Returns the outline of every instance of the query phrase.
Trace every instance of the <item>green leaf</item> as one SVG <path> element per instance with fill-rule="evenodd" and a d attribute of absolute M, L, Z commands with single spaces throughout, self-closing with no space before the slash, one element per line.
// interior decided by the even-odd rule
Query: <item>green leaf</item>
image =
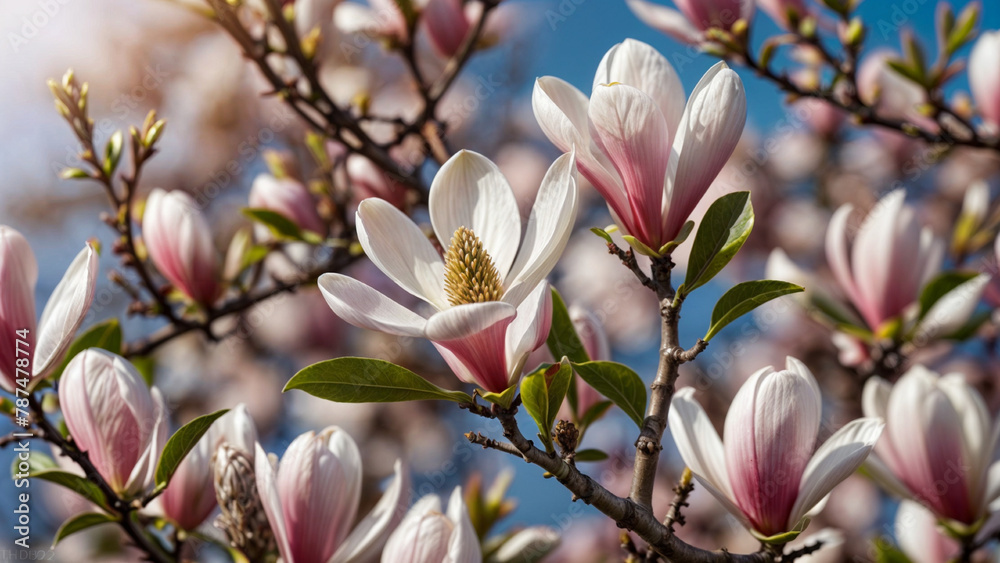
<path fill-rule="evenodd" d="M 618 363 L 607 361 L 593 361 L 582 363 L 574 363 L 573 366 L 579 376 L 588 384 L 620 408 L 641 428 L 644 418 L 647 394 L 645 385 L 639 376 L 627 366 Z"/>
<path fill-rule="evenodd" d="M 54 547 L 63 539 L 73 534 L 98 525 L 118 522 L 115 518 L 107 514 L 92 512 L 87 512 L 75 516 L 67 520 L 60 526 L 55 535 L 52 546 Z"/>
<path fill-rule="evenodd" d="M 703 340 L 708 341 L 713 337 L 723 328 L 738 318 L 772 299 L 786 295 L 803 291 L 802 287 L 788 282 L 773 280 L 759 280 L 740 283 L 729 290 L 722 296 L 713 309 L 710 327 Z"/>
<path fill-rule="evenodd" d="M 646 256 L 653 257 L 660 257 L 659 253 L 655 250 L 651 248 L 644 243 L 633 236 L 629 235 L 623 235 L 623 239 L 627 242 L 634 251 Z"/>
<path fill-rule="evenodd" d="M 299 226 L 290 219 L 279 213 L 267 209 L 255 208 L 244 208 L 243 213 L 253 220 L 267 226 L 272 233 L 277 237 L 281 239 L 303 240 L 303 234 Z"/>
<path fill-rule="evenodd" d="M 922 320 L 935 304 L 946 295 L 963 284 L 976 277 L 978 274 L 974 272 L 968 272 L 953 271 L 949 272 L 944 272 L 936 276 L 930 281 L 924 287 L 919 298 L 919 307 L 918 320 Z"/>
<path fill-rule="evenodd" d="M 900 549 L 893 545 L 889 544 L 881 538 L 872 541 L 876 553 L 875 558 L 875 563 L 912 563 L 907 555 L 903 553 Z"/>
<path fill-rule="evenodd" d="M 951 54 L 955 52 L 971 40 L 974 36 L 973 32 L 978 21 L 979 15 L 979 5 L 976 3 L 970 3 L 963 9 L 950 33 L 948 34 L 945 48 L 947 53 Z"/>
<path fill-rule="evenodd" d="M 197 443 L 215 421 L 228 412 L 229 409 L 223 409 L 213 413 L 197 417 L 182 427 L 170 437 L 163 450 L 156 468 L 155 477 L 156 489 L 161 490 L 167 487 L 172 476 L 188 453 Z"/>
<path fill-rule="evenodd" d="M 28 470 L 23 472 L 16 457 L 13 461 L 11 473 L 14 480 L 27 478 L 44 480 L 61 486 L 71 490 L 98 506 L 107 506 L 106 497 L 97 485 L 82 476 L 61 470 L 52 458 L 37 452 L 32 452 L 28 464 Z"/>
<path fill-rule="evenodd" d="M 293 376 L 282 391 L 299 389 L 319 398 L 335 402 L 350 403 L 394 402 L 420 400 L 447 400 L 462 403 L 471 403 L 473 398 L 463 392 L 446 390 L 432 384 L 410 370 L 383 360 L 354 357 L 343 357 L 317 363 L 303 369 Z"/>
<path fill-rule="evenodd" d="M 545 444 L 547 451 L 554 452 L 551 431 L 558 412 L 565 398 L 572 379 L 572 369 L 568 359 L 564 358 L 560 364 L 544 366 L 523 378 L 521 384 L 521 395 L 522 403 L 527 411 L 535 421 L 539 429 L 539 436 Z"/>
<path fill-rule="evenodd" d="M 104 155 L 103 170 L 107 176 L 112 176 L 117 167 L 120 160 L 123 144 L 123 133 L 119 130 L 113 133 L 106 145 Z"/>
<path fill-rule="evenodd" d="M 513 385 L 501 393 L 497 393 L 481 391 L 480 395 L 483 399 L 506 409 L 510 407 L 517 393 L 518 385 Z"/>
<path fill-rule="evenodd" d="M 89 348 L 99 348 L 120 355 L 122 351 L 122 333 L 120 323 L 117 318 L 112 318 L 93 326 L 76 339 L 69 347 L 61 364 L 52 374 L 49 379 L 54 381 L 60 378 L 69 362 L 78 354 Z"/>
<path fill-rule="evenodd" d="M 660 247 L 659 252 L 660 255 L 669 255 L 673 250 L 675 248 L 687 240 L 693 230 L 695 225 L 694 221 L 688 220 L 682 227 L 676 238 Z"/>
<path fill-rule="evenodd" d="M 567 307 L 560 294 L 553 287 L 552 292 L 552 315 L 551 328 L 546 343 L 553 357 L 559 359 L 566 357 L 575 363 L 583 363 L 590 360 L 586 350 L 580 339 L 569 315 Z"/>
<path fill-rule="evenodd" d="M 614 244 L 612 237 L 608 234 L 606 230 L 596 227 L 594 227 L 589 230 L 603 239 L 610 244 Z"/>
<path fill-rule="evenodd" d="M 695 237 L 689 260 L 685 281 L 678 292 L 686 295 L 709 281 L 724 268 L 742 247 L 753 228 L 754 216 L 749 192 L 743 191 L 722 196 L 709 207 Z"/>
<path fill-rule="evenodd" d="M 605 460 L 609 458 L 609 454 L 597 449 L 585 449 L 583 450 L 577 451 L 574 458 L 576 462 L 596 462 Z"/>

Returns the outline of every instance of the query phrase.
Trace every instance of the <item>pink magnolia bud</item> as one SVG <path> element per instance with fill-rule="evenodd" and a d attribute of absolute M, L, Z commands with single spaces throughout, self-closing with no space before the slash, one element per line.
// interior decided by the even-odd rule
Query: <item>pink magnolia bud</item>
<path fill-rule="evenodd" d="M 470 29 L 470 23 L 460 0 L 428 0 L 422 14 L 422 22 L 426 28 L 432 44 L 439 53 L 447 57 L 451 57 L 457 53 Z"/>
<path fill-rule="evenodd" d="M 820 425 L 821 401 L 819 388 L 811 372 L 798 359 L 788 357 L 785 370 L 777 371 L 769 366 L 753 374 L 739 390 L 726 417 L 724 442 L 720 440 L 705 412 L 693 398 L 693 388 L 682 389 L 674 396 L 669 416 L 669 424 L 683 459 L 701 484 L 758 537 L 768 537 L 804 529 L 812 512 L 838 483 L 854 472 L 865 460 L 882 431 L 884 423 L 876 418 L 858 419 L 845 425 L 814 451 Z"/>
<path fill-rule="evenodd" d="M 396 462 L 396 475 L 383 497 L 368 516 L 354 526 L 361 495 L 362 470 L 360 453 L 353 439 L 337 427 L 329 427 L 317 434 L 312 431 L 302 434 L 289 445 L 280 463 L 275 468 L 260 446 L 256 445 L 255 468 L 258 491 L 282 558 L 286 563 L 309 563 L 334 561 L 352 561 L 363 554 L 379 552 L 391 531 L 403 516 L 403 508 L 408 500 L 409 487 L 400 463 Z"/>
<path fill-rule="evenodd" d="M 636 16 L 646 24 L 684 43 L 695 44 L 703 41 L 705 31 L 711 28 L 730 30 L 735 22 L 741 19 L 749 22 L 754 10 L 754 0 L 674 0 L 677 10 L 645 0 L 625 0 L 629 7 Z"/>
<path fill-rule="evenodd" d="M 276 212 L 289 219 L 301 228 L 321 235 L 327 233 L 327 227 L 318 213 L 316 200 L 305 185 L 298 181 L 290 178 L 279 179 L 269 174 L 260 174 L 253 182 L 249 196 L 249 203 L 251 208 L 261 208 Z"/>
<path fill-rule="evenodd" d="M 460 488 L 456 488 L 451 495 L 446 511 L 442 510 L 441 501 L 436 495 L 425 496 L 413 506 L 388 540 L 381 558 L 382 563 L 482 563 L 482 554 L 476 532 L 472 525 Z"/>
<path fill-rule="evenodd" d="M 211 230 L 206 219 L 192 198 L 184 192 L 155 189 L 147 199 L 142 224 L 143 236 L 150 257 L 156 267 L 175 287 L 193 300 L 206 306 L 214 303 L 221 293 L 221 287 L 218 280 L 218 259 L 212 238 Z"/>
<path fill-rule="evenodd" d="M 886 433 L 867 464 L 872 474 L 888 490 L 921 503 L 941 518 L 951 520 L 957 533 L 970 532 L 988 512 L 988 507 L 1000 494 L 1000 488 L 988 485 L 990 475 L 1000 469 L 993 461 L 996 448 L 990 416 L 982 397 L 957 373 L 940 376 L 919 365 L 910 369 L 893 385 L 878 377 L 870 379 L 864 388 L 862 405 L 866 416 L 877 416 L 886 420 Z"/>
<path fill-rule="evenodd" d="M 35 381 L 48 375 L 63 358 L 93 299 L 96 286 L 98 268 L 96 251 L 88 244 L 75 258 L 47 302 L 40 320 L 36 323 L 34 291 L 38 273 L 36 260 L 30 247 L 22 235 L 10 227 L 0 225 L 0 330 L 9 336 L 0 340 L 0 388 L 12 393 L 18 384 L 15 380 L 33 377 Z M 19 367 L 24 370 L 20 374 L 15 370 Z M 18 346 L 17 339 L 26 343 Z"/>
<path fill-rule="evenodd" d="M 612 359 L 609 341 L 603 327 L 597 317 L 586 309 L 575 304 L 570 306 L 568 312 L 579 337 L 591 361 L 604 361 Z M 575 377 L 577 400 L 577 410 L 576 419 L 578 420 L 594 405 L 603 400 L 603 397 L 580 377 Z M 559 416 L 569 420 L 571 416 L 568 399 L 564 404 Z"/>
<path fill-rule="evenodd" d="M 991 31 L 983 33 L 977 41 L 970 55 L 968 72 L 970 87 L 977 107 L 984 120 L 990 125 L 994 133 L 1000 132 L 1000 68 L 997 63 L 1000 58 L 1000 31 Z"/>
<path fill-rule="evenodd" d="M 122 357 L 97 348 L 91 348 L 75 356 L 66 368 L 60 383 L 59 397 L 65 422 L 76 445 L 88 454 L 91 461 L 102 476 L 115 491 L 129 498 L 141 493 L 151 485 L 158 457 L 166 441 L 167 427 L 162 397 L 156 388 L 149 388 L 134 366 Z"/>
<path fill-rule="evenodd" d="M 353 154 L 346 159 L 345 167 L 353 194 L 353 201 L 357 204 L 368 197 L 376 197 L 387 201 L 397 208 L 402 209 L 406 208 L 406 188 L 386 175 L 387 174 L 368 159 L 360 155 Z"/>
<path fill-rule="evenodd" d="M 799 20 L 811 15 L 803 0 L 757 0 L 757 4 L 761 8 L 777 23 L 786 29 L 790 29 L 792 22 L 789 17 L 789 13 L 794 13 Z"/>
<path fill-rule="evenodd" d="M 217 505 L 214 483 L 213 468 L 213 458 L 217 449 L 223 445 L 228 445 L 251 457 L 254 453 L 254 445 L 257 439 L 256 429 L 245 405 L 241 404 L 215 422 L 183 460 L 171 479 L 169 484 L 160 497 L 163 513 L 184 530 L 194 530 L 208 517 Z"/>

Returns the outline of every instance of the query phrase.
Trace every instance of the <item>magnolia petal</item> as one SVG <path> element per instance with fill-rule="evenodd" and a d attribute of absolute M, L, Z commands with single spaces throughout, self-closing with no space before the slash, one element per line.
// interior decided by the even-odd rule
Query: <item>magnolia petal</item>
<path fill-rule="evenodd" d="M 937 519 L 932 513 L 915 501 L 904 500 L 899 506 L 896 515 L 894 530 L 897 542 L 901 550 L 915 563 L 937 563 L 954 560 L 955 556 L 959 554 L 960 546 L 956 541 L 943 534 L 938 526 Z"/>
<path fill-rule="evenodd" d="M 424 300 L 439 309 L 448 308 L 448 302 L 444 287 L 444 262 L 432 244 L 416 224 L 392 204 L 378 198 L 368 198 L 360 204 L 357 213 L 357 228 L 358 240 L 373 263 L 397 284 L 411 294 Z"/>
<path fill-rule="evenodd" d="M 421 20 L 425 25 L 432 44 L 439 53 L 446 57 L 450 57 L 457 53 L 469 31 L 470 25 L 460 0 L 428 0 L 421 15 Z"/>
<path fill-rule="evenodd" d="M 505 346 L 507 330 L 516 313 L 511 305 L 499 301 L 473 304 L 461 305 L 436 315 L 428 321 L 427 336 L 440 351 L 443 347 L 451 354 L 441 354 L 459 377 L 468 382 L 477 384 L 488 392 L 502 392 L 508 388 L 512 373 L 506 355 Z"/>
<path fill-rule="evenodd" d="M 880 487 L 899 498 L 906 499 L 912 498 L 913 495 L 908 488 L 892 471 L 879 456 L 877 452 L 873 452 L 868 456 L 863 464 L 864 469 Z M 887 434 L 877 445 L 875 449 L 878 450 L 878 446 L 889 438 Z"/>
<path fill-rule="evenodd" d="M 166 444 L 168 428 L 168 423 L 166 409 L 162 394 L 155 386 L 150 389 L 150 394 L 154 407 L 153 427 L 148 436 L 148 443 L 130 475 L 126 488 L 131 494 L 138 494 L 152 486 L 160 454 Z M 149 421 L 140 421 L 139 424 L 149 424 Z"/>
<path fill-rule="evenodd" d="M 874 446 L 885 426 L 884 420 L 870 418 L 863 418 L 852 421 L 833 434 L 823 445 L 819 447 L 808 464 L 802 476 L 798 497 L 789 517 L 788 526 L 793 527 L 838 484 L 849 476 L 860 467 Z"/>
<path fill-rule="evenodd" d="M 516 316 L 508 328 L 505 341 L 506 355 L 510 378 L 515 378 L 520 375 L 523 365 L 530 354 L 544 344 L 551 327 L 552 309 L 552 293 L 548 283 L 543 281 L 528 296 L 518 307 Z M 509 381 L 512 385 L 515 381 Z"/>
<path fill-rule="evenodd" d="M 62 357 L 71 343 L 74 335 L 81 324 L 94 296 L 97 282 L 98 264 L 97 252 L 88 244 L 76 257 L 49 298 L 38 325 L 38 334 L 34 358 L 34 377 L 44 377 Z"/>
<path fill-rule="evenodd" d="M 682 117 L 686 100 L 683 86 L 677 73 L 664 56 L 648 44 L 634 39 L 628 39 L 614 46 L 605 54 L 597 69 L 592 91 L 596 92 L 600 86 L 617 82 L 637 88 L 649 96 L 656 102 L 666 121 L 668 132 L 667 145 L 669 146 Z"/>
<path fill-rule="evenodd" d="M 405 516 L 410 493 L 410 483 L 409 474 L 399 459 L 394 463 L 394 477 L 376 505 L 357 525 L 340 546 L 329 563 L 368 563 L 376 560 L 390 534 Z"/>
<path fill-rule="evenodd" d="M 729 511 L 743 518 L 742 513 L 731 500 L 732 494 L 725 463 L 725 457 L 722 441 L 713 426 L 707 414 L 694 398 L 694 389 L 689 387 L 677 391 L 672 399 L 668 419 L 670 430 L 682 458 L 687 466 L 696 476 L 700 476 L 726 499 L 723 503 Z"/>
<path fill-rule="evenodd" d="M 434 341 L 442 341 L 462 338 L 484 330 L 500 321 L 513 318 L 517 311 L 512 305 L 501 302 L 485 302 L 459 305 L 447 310 L 435 314 L 427 321 L 426 334 L 427 338 Z"/>
<path fill-rule="evenodd" d="M 988 472 L 994 456 L 994 434 L 987 405 L 980 394 L 967 384 L 965 376 L 960 373 L 950 373 L 938 379 L 938 387 L 948 398 L 961 420 L 962 432 L 963 458 L 970 468 L 969 480 L 971 489 L 969 492 L 975 502 L 980 503 L 979 510 L 984 510 L 989 502 L 987 496 L 979 493 L 987 488 Z"/>
<path fill-rule="evenodd" d="M 669 196 L 669 210 L 664 220 L 665 236 L 673 238 L 698 204 L 732 153 L 741 137 L 746 117 L 746 99 L 742 83 L 738 75 L 723 62 L 719 62 L 704 75 L 690 96 L 673 143 L 673 149 L 677 155 L 677 168 L 670 185 Z"/>
<path fill-rule="evenodd" d="M 865 383 L 862 396 L 862 409 L 865 416 L 868 417 L 887 419 L 887 411 L 892 385 L 882 378 L 875 375 Z"/>
<path fill-rule="evenodd" d="M 359 327 L 401 336 L 422 337 L 427 322 L 424 318 L 404 307 L 367 285 L 342 274 L 328 273 L 319 277 L 318 283 L 321 293 L 333 312 L 349 323 Z"/>
<path fill-rule="evenodd" d="M 254 464 L 255 468 L 255 477 L 258 494 L 265 512 L 281 556 L 285 563 L 295 563 L 288 538 L 282 505 L 278 493 L 276 478 L 276 469 L 272 465 L 266 453 L 258 442 L 255 446 Z"/>
<path fill-rule="evenodd" d="M 664 180 L 670 155 L 670 133 L 663 115 L 652 98 L 636 88 L 623 84 L 599 85 L 592 95 L 589 108 L 591 134 L 598 146 L 610 159 L 623 182 L 633 221 L 625 225 L 631 234 L 652 248 L 657 248 L 666 242 L 661 234 Z"/>
<path fill-rule="evenodd" d="M 987 483 L 985 497 L 985 501 L 991 512 L 997 512 L 996 502 L 1000 497 L 1000 461 L 993 463 L 989 468 L 987 476 Z"/>
<path fill-rule="evenodd" d="M 15 363 L 17 356 L 17 343 L 14 337 L 16 331 L 27 330 L 27 338 L 21 338 L 29 348 L 34 349 L 36 337 L 36 316 L 34 292 L 38 274 L 37 262 L 28 242 L 20 233 L 9 227 L 0 225 L 0 309 L 0 329 L 6 337 L 0 339 L 0 387 L 9 392 L 14 393 L 16 376 Z"/>
<path fill-rule="evenodd" d="M 853 206 L 848 203 L 839 208 L 832 216 L 828 226 L 825 241 L 825 248 L 827 260 L 837 282 L 866 319 L 867 321 L 870 317 L 857 289 L 852 272 L 849 255 L 847 234 L 848 230 L 848 222 L 854 210 Z"/>
<path fill-rule="evenodd" d="M 338 427 L 328 427 L 324 432 L 328 434 L 327 447 L 339 461 L 341 466 L 343 484 L 338 486 L 346 490 L 346 495 L 338 500 L 342 503 L 341 514 L 346 515 L 339 519 L 338 526 L 332 531 L 340 544 L 347 537 L 355 520 L 360 501 L 363 476 L 361 453 L 356 443 L 348 433 Z"/>
<path fill-rule="evenodd" d="M 703 37 L 702 32 L 690 23 L 684 15 L 678 11 L 670 8 L 642 0 L 626 0 L 627 5 L 636 16 L 647 25 L 669 35 L 682 43 L 694 45 L 700 43 Z"/>
<path fill-rule="evenodd" d="M 571 235 L 577 214 L 578 195 L 574 176 L 575 164 L 574 152 L 559 157 L 550 167 L 543 180 L 532 209 L 521 246 L 507 280 L 508 286 L 503 300 L 517 306 L 526 295 L 546 277 L 558 261 Z"/>
<path fill-rule="evenodd" d="M 507 180 L 496 165 L 483 155 L 463 149 L 447 161 L 435 176 L 430 189 L 428 206 L 432 225 L 442 246 L 449 244 L 454 233 L 460 227 L 470 228 L 480 240 L 502 279 L 506 278 L 516 255 L 521 237 L 521 221 L 516 198 Z"/>
<path fill-rule="evenodd" d="M 380 30 L 380 26 L 378 21 L 375 16 L 374 10 L 366 6 L 351 2 L 343 2 L 336 5 L 333 15 L 333 21 L 336 28 L 345 33 L 363 33 L 367 31 Z"/>
<path fill-rule="evenodd" d="M 930 309 L 918 328 L 918 336 L 929 340 L 941 336 L 947 336 L 962 328 L 972 315 L 979 302 L 986 287 L 990 280 L 990 276 L 986 274 L 981 274 L 961 284 L 939 299 Z"/>
<path fill-rule="evenodd" d="M 483 558 L 478 538 L 469 516 L 468 511 L 462 496 L 461 487 L 456 487 L 451 496 L 448 504 L 447 515 L 455 526 L 448 545 L 448 554 L 442 563 L 481 563 Z"/>

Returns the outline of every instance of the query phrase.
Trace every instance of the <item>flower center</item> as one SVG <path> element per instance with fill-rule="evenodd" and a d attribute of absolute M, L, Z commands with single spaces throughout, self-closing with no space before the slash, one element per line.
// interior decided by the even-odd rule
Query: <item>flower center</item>
<path fill-rule="evenodd" d="M 459 227 L 454 233 L 445 256 L 445 292 L 451 305 L 478 303 L 500 300 L 503 294 L 503 286 L 500 276 L 489 255 L 484 248 L 482 242 L 470 229 Z"/>

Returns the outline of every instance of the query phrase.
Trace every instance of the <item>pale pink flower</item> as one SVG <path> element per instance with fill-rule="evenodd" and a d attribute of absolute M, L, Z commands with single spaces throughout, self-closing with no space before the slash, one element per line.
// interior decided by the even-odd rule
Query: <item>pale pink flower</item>
<path fill-rule="evenodd" d="M 432 44 L 439 54 L 450 57 L 456 54 L 467 36 L 472 24 L 465 8 L 460 0 L 428 0 L 421 16 L 421 21 L 427 32 Z M 470 2 L 469 6 L 475 4 Z"/>
<path fill-rule="evenodd" d="M 82 322 L 93 299 L 97 281 L 98 255 L 88 243 L 72 262 L 47 302 L 39 321 L 35 311 L 35 287 L 38 275 L 38 266 L 30 246 L 21 234 L 8 226 L 0 225 L 0 328 L 6 336 L 0 339 L 0 388 L 12 393 L 18 386 L 16 379 L 30 379 L 34 381 L 45 377 L 58 365 Z M 23 372 L 17 373 L 17 361 L 20 357 L 28 360 Z M 16 331 L 27 330 L 24 339 Z M 17 340 L 26 342 L 19 346 Z"/>
<path fill-rule="evenodd" d="M 758 371 L 747 380 L 734 398 L 725 422 L 725 441 L 720 440 L 706 413 L 693 397 L 694 388 L 684 388 L 674 396 L 669 416 L 669 425 L 682 457 L 701 485 L 708 490 L 755 535 L 764 538 L 803 530 L 814 511 L 835 486 L 853 473 L 863 462 L 881 433 L 884 423 L 874 418 L 858 419 L 845 425 L 814 451 L 822 406 L 819 388 L 811 372 L 798 359 L 788 357 L 785 370 L 777 371 L 769 366 Z"/>
<path fill-rule="evenodd" d="M 638 18 L 646 24 L 666 34 L 683 43 L 698 44 L 704 40 L 704 32 L 711 28 L 718 28 L 728 31 L 736 21 L 741 19 L 749 22 L 754 12 L 754 0 L 674 0 L 675 9 L 644 0 L 626 0 L 627 5 Z"/>
<path fill-rule="evenodd" d="M 799 21 L 811 15 L 810 11 L 803 0 L 757 0 L 757 4 L 777 23 L 785 29 L 792 29 L 792 22 L 789 17 L 789 13 L 794 13 Z"/>
<path fill-rule="evenodd" d="M 385 200 L 400 209 L 405 209 L 407 202 L 407 191 L 405 187 L 391 178 L 381 169 L 365 157 L 357 154 L 352 154 L 346 158 L 345 169 L 352 191 L 352 200 L 357 204 L 369 197 L 375 197 Z"/>
<path fill-rule="evenodd" d="M 905 498 L 916 500 L 934 512 L 938 518 L 950 521 L 958 533 L 968 532 L 987 515 L 990 503 L 1000 497 L 1000 466 L 994 461 L 996 431 L 982 397 L 957 373 L 940 376 L 919 365 L 912 368 L 893 385 L 878 377 L 869 379 L 864 388 L 862 405 L 865 415 L 884 418 L 887 427 L 885 435 L 866 464 L 875 478 L 889 490 Z"/>
<path fill-rule="evenodd" d="M 903 500 L 897 510 L 894 529 L 897 542 L 900 548 L 913 563 L 947 563 L 954 560 L 960 551 L 960 546 L 957 541 L 945 534 L 939 526 L 935 515 L 915 501 Z"/>
<path fill-rule="evenodd" d="M 196 302 L 206 306 L 213 304 L 220 294 L 222 288 L 219 282 L 219 261 L 208 222 L 193 199 L 185 192 L 154 189 L 147 199 L 142 224 L 143 238 L 151 260 L 163 276 L 180 291 Z"/>
<path fill-rule="evenodd" d="M 569 307 L 568 312 L 579 337 L 590 360 L 595 361 L 606 361 L 611 360 L 611 350 L 607 335 L 598 318 L 592 312 L 581 306 L 574 304 Z M 577 408 L 576 419 L 578 420 L 594 405 L 603 400 L 603 397 L 580 377 L 575 377 L 575 384 L 577 399 Z M 572 419 L 568 399 L 560 409 L 559 416 L 567 420 Z"/>
<path fill-rule="evenodd" d="M 527 225 L 522 226 L 515 195 L 495 164 L 477 153 L 462 150 L 442 166 L 429 189 L 429 216 L 438 241 L 449 248 L 449 255 L 443 258 L 416 224 L 389 202 L 374 198 L 362 201 L 357 213 L 358 239 L 371 261 L 402 288 L 431 305 L 434 311 L 428 318 L 404 307 L 369 286 L 342 274 L 323 274 L 318 284 L 332 310 L 355 326 L 402 336 L 429 338 L 459 378 L 493 392 L 502 392 L 517 382 L 529 353 L 544 343 L 551 320 L 551 297 L 545 278 L 555 264 L 570 235 L 576 214 L 577 198 L 571 153 L 557 159 L 544 179 Z M 481 276 L 485 283 L 471 284 L 471 278 Z"/>
<path fill-rule="evenodd" d="M 732 153 L 742 133 L 746 112 L 745 94 L 738 75 L 721 62 L 712 67 L 699 82 L 685 105 L 683 88 L 676 73 L 664 56 L 645 43 L 629 39 L 608 51 L 598 67 L 590 100 L 569 83 L 551 76 L 537 79 L 532 99 L 535 116 L 545 135 L 562 151 L 576 150 L 578 168 L 604 197 L 617 223 L 630 235 L 654 252 L 677 237 L 686 221 Z"/>
<path fill-rule="evenodd" d="M 322 235 L 327 232 L 327 227 L 317 211 L 317 202 L 306 186 L 292 178 L 277 178 L 269 174 L 261 174 L 254 179 L 249 196 L 249 204 L 251 208 L 259 208 L 273 211 L 280 214 L 294 223 L 301 228 Z"/>
<path fill-rule="evenodd" d="M 483 559 L 478 537 L 470 519 L 460 487 L 456 487 L 449 500 L 446 510 L 442 510 L 442 500 L 436 495 L 428 495 L 420 499 L 409 511 L 389 538 L 381 557 L 382 563 L 481 563 Z"/>
<path fill-rule="evenodd" d="M 67 427 L 77 447 L 88 453 L 89 459 L 114 491 L 127 497 L 136 496 L 151 487 L 158 458 L 167 438 L 167 423 L 163 400 L 158 389 L 148 387 L 136 368 L 124 358 L 98 348 L 90 348 L 75 356 L 67 366 L 60 381 L 59 400 Z"/>
<path fill-rule="evenodd" d="M 926 92 L 918 85 L 904 77 L 888 66 L 887 60 L 898 58 L 897 53 L 889 49 L 877 49 L 865 56 L 858 70 L 858 93 L 862 101 L 876 108 L 881 116 L 908 120 L 920 126 L 934 131 L 937 127 L 935 121 L 920 113 L 919 107 L 928 102 Z"/>
<path fill-rule="evenodd" d="M 256 481 L 260 497 L 284 563 L 359 563 L 371 560 L 371 553 L 379 553 L 392 530 L 403 518 L 410 491 L 409 479 L 398 460 L 395 466 L 395 476 L 382 497 L 368 515 L 355 524 L 355 520 L 359 507 L 362 482 L 362 468 L 361 455 L 353 439 L 337 427 L 328 427 L 319 433 L 307 432 L 296 438 L 288 447 L 280 463 L 275 467 L 258 443 L 254 457 Z"/>
<path fill-rule="evenodd" d="M 994 133 L 1000 133 L 1000 67 L 996 64 L 1000 54 L 1000 31 L 988 31 L 981 34 L 971 52 L 968 65 L 968 71 L 970 87 L 979 113 Z"/>
<path fill-rule="evenodd" d="M 194 530 L 208 517 L 217 505 L 213 475 L 213 460 L 216 451 L 221 445 L 226 444 L 252 458 L 257 437 L 256 427 L 244 404 L 240 404 L 215 422 L 182 461 L 173 475 L 168 486 L 159 497 L 160 506 L 164 515 L 174 521 L 181 529 Z"/>

